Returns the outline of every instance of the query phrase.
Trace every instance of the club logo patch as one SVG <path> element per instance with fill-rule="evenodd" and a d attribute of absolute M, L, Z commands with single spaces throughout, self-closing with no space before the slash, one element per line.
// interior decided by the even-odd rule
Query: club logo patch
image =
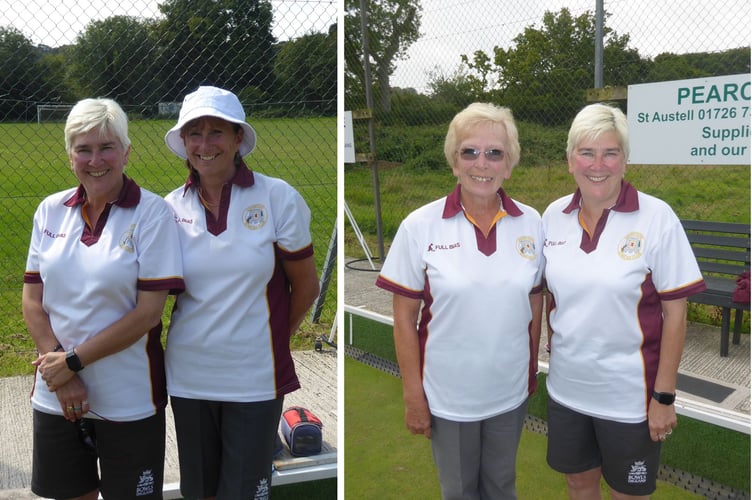
<path fill-rule="evenodd" d="M 637 232 L 633 232 L 626 235 L 619 243 L 617 251 L 620 257 L 624 260 L 633 260 L 642 256 L 645 244 L 645 239 L 643 235 Z"/>
<path fill-rule="evenodd" d="M 535 258 L 536 253 L 535 242 L 533 237 L 527 236 L 522 236 L 517 239 L 516 243 L 516 247 L 519 255 L 526 259 L 531 260 Z"/>
<path fill-rule="evenodd" d="M 261 228 L 267 223 L 267 211 L 264 205 L 260 204 L 256 204 L 245 209 L 243 213 L 243 223 L 245 227 L 251 230 L 256 230 Z"/>
<path fill-rule="evenodd" d="M 627 476 L 627 482 L 630 484 L 643 484 L 647 482 L 647 467 L 644 461 L 639 460 L 634 462 L 631 466 Z"/>
<path fill-rule="evenodd" d="M 136 488 L 136 497 L 153 495 L 155 488 L 155 479 L 153 471 L 150 468 L 145 470 L 141 471 Z"/>
<path fill-rule="evenodd" d="M 132 224 L 128 230 L 121 236 L 119 242 L 119 246 L 124 250 L 130 253 L 134 253 L 135 249 L 135 243 L 133 237 L 133 233 L 135 228 L 135 224 Z"/>

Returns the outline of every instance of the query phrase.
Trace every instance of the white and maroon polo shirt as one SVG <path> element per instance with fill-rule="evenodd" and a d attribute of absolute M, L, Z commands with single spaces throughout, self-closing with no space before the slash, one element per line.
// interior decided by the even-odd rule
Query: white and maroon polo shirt
<path fill-rule="evenodd" d="M 705 285 L 688 240 L 678 218 L 665 202 L 636 190 L 625 180 L 616 204 L 604 213 L 592 237 L 581 227 L 578 217 L 581 197 L 579 191 L 553 202 L 543 214 L 543 225 L 546 238 L 543 251 L 546 262 L 546 283 L 556 302 L 550 317 L 553 334 L 547 389 L 550 397 L 567 407 L 591 416 L 628 423 L 645 421 L 658 366 L 663 321 L 661 301 L 679 299 L 704 290 Z"/>
<path fill-rule="evenodd" d="M 513 409 L 523 403 L 533 389 L 535 379 L 529 330 L 532 317 L 528 296 L 541 290 L 542 234 L 540 216 L 534 209 L 510 199 L 500 188 L 501 208 L 505 213 L 492 228 L 487 238 L 466 216 L 460 202 L 460 185 L 449 196 L 426 205 L 409 214 L 401 224 L 376 282 L 377 286 L 391 292 L 424 301 L 418 331 L 420 340 L 423 384 L 431 414 L 454 421 L 478 421 Z"/>
<path fill-rule="evenodd" d="M 169 194 L 165 199 L 173 207 L 178 224 L 183 258 L 186 291 L 179 296 L 171 320 L 166 351 L 168 390 L 170 395 L 186 398 L 222 401 L 251 402 L 275 399 L 300 387 L 289 348 L 289 287 L 281 261 L 307 258 L 313 254 L 310 226 L 310 211 L 300 194 L 285 181 L 252 172 L 243 165 L 223 190 L 218 221 L 202 205 L 193 180 Z"/>
<path fill-rule="evenodd" d="M 135 308 L 138 290 L 183 290 L 182 267 L 177 230 L 172 211 L 162 198 L 142 188 L 126 177 L 119 199 L 108 205 L 94 228 L 87 227 L 81 214 L 86 195 L 81 186 L 48 196 L 36 210 L 24 280 L 28 284 L 43 283 L 43 306 L 56 337 L 66 351 L 84 342 Z M 166 405 L 164 358 L 160 338 L 162 327 L 160 323 L 129 347 L 86 366 L 79 374 L 87 388 L 90 408 L 108 420 L 129 421 L 147 418 Z M 51 414 L 62 415 L 57 396 L 48 390 L 38 373 L 31 401 L 34 409 Z"/>

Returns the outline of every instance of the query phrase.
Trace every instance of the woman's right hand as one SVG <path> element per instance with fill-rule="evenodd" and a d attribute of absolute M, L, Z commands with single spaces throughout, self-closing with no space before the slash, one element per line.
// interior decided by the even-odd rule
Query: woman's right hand
<path fill-rule="evenodd" d="M 65 418 L 70 421 L 75 421 L 83 417 L 89 411 L 88 396 L 86 387 L 80 377 L 76 374 L 66 383 L 58 388 L 55 393 L 57 397 Z"/>
<path fill-rule="evenodd" d="M 417 397 L 411 400 L 405 400 L 405 420 L 407 429 L 414 434 L 422 434 L 431 439 L 431 416 L 427 401 L 424 396 L 419 398 Z"/>

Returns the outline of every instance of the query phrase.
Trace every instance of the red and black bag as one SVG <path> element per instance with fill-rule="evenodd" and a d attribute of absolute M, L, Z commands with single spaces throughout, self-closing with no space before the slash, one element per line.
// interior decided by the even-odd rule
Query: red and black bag
<path fill-rule="evenodd" d="M 295 456 L 308 456 L 320 453 L 322 448 L 322 429 L 323 425 L 320 419 L 309 410 L 298 406 L 294 406 L 289 408 L 283 412 L 280 424 L 283 435 L 292 455 Z"/>

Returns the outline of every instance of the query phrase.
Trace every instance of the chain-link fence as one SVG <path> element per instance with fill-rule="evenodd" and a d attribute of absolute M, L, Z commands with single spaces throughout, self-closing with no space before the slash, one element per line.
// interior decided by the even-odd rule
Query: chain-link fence
<path fill-rule="evenodd" d="M 354 146 L 360 162 L 345 167 L 345 199 L 357 227 L 346 233 L 345 248 L 350 257 L 363 257 L 363 240 L 367 245 L 366 251 L 381 256 L 406 213 L 437 197 L 436 184 L 447 194 L 455 182 L 443 156 L 443 143 L 448 123 L 454 115 L 472 101 L 489 101 L 512 108 L 520 130 L 522 160 L 505 186 L 512 196 L 542 212 L 551 201 L 574 190 L 574 182 L 567 173 L 564 153 L 568 126 L 577 111 L 591 100 L 598 67 L 602 67 L 601 80 L 603 88 L 625 88 L 632 84 L 750 73 L 750 3 L 745 0 L 707 2 L 701 1 L 604 0 L 602 66 L 596 65 L 597 0 L 548 1 L 434 0 L 345 0 L 345 109 L 353 111 Z M 639 189 L 667 200 L 681 218 L 749 222 L 749 165 L 628 165 L 627 178 Z M 628 101 L 613 94 L 614 103 L 627 110 Z M 362 24 L 361 9 L 368 14 L 366 26 Z"/>
<path fill-rule="evenodd" d="M 1 363 L 6 374 L 33 358 L 33 347 L 23 323 L 19 302 L 34 210 L 44 196 L 77 184 L 64 149 L 63 122 L 72 105 L 83 97 L 110 97 L 118 101 L 129 115 L 132 150 L 126 173 L 141 186 L 162 196 L 184 183 L 188 174 L 183 162 L 167 150 L 162 137 L 175 123 L 183 97 L 203 83 L 226 88 L 238 94 L 258 135 L 257 149 L 245 159 L 251 169 L 289 181 L 304 197 L 312 210 L 312 231 L 318 269 L 324 279 L 337 279 L 327 256 L 337 216 L 336 120 L 337 98 L 337 3 L 333 0 L 131 0 L 105 3 L 90 0 L 9 2 L 0 0 L 0 149 L 2 153 L 0 203 L 3 236 L 0 257 L 0 335 Z M 336 287 L 329 286 L 304 328 L 314 335 L 329 334 L 336 310 Z"/>

